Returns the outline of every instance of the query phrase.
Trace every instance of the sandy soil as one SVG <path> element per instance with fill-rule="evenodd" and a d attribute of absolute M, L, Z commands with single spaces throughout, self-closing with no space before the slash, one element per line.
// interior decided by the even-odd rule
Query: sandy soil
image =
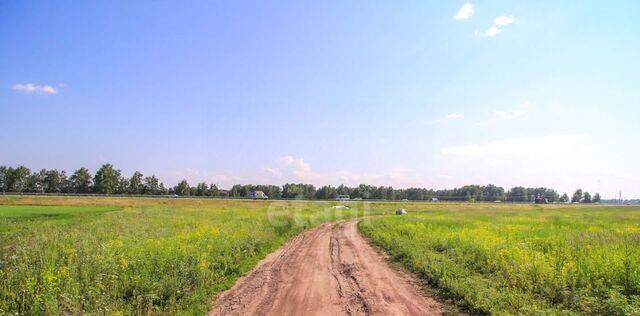
<path fill-rule="evenodd" d="M 380 254 L 371 247 L 357 231 L 357 221 L 350 221 L 337 224 L 325 224 L 300 234 L 284 246 L 261 261 L 252 272 L 242 278 L 229 290 L 221 294 L 216 301 L 209 315 L 439 315 L 443 312 L 440 304 L 422 293 L 414 280 L 407 274 L 391 269 Z"/>

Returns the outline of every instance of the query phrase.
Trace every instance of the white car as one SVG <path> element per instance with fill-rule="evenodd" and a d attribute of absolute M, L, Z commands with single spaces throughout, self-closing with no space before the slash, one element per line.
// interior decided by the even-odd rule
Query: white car
<path fill-rule="evenodd" d="M 268 199 L 268 196 L 262 191 L 250 191 L 248 197 L 255 200 L 260 199 L 264 200 Z"/>
<path fill-rule="evenodd" d="M 350 196 L 348 195 L 338 195 L 336 198 L 336 200 L 341 201 L 346 201 L 350 200 Z"/>

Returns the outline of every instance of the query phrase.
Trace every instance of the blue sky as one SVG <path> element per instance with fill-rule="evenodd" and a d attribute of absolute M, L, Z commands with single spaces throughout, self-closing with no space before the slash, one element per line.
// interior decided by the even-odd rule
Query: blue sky
<path fill-rule="evenodd" d="M 282 183 L 290 181 L 320 184 L 369 184 L 445 188 L 471 183 L 503 185 L 551 186 L 568 193 L 579 187 L 611 198 L 621 189 L 626 197 L 640 196 L 639 97 L 640 44 L 638 40 L 640 4 L 635 1 L 419 1 L 193 1 L 188 3 L 164 1 L 3 1 L 0 5 L 0 110 L 4 132 L 0 134 L 0 164 L 72 170 L 82 165 L 94 170 L 102 163 L 111 162 L 128 174 L 135 170 L 155 174 L 170 185 L 185 177 L 189 182 L 208 181 L 226 187 L 234 183 Z"/>

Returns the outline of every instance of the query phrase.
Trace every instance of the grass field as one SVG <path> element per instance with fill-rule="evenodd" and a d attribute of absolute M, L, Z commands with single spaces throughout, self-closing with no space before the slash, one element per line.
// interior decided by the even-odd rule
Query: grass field
<path fill-rule="evenodd" d="M 82 314 L 110 315 L 187 314 L 200 315 L 207 311 L 213 296 L 231 285 L 243 273 L 250 270 L 257 261 L 305 228 L 327 221 L 361 215 L 363 210 L 332 210 L 329 203 L 307 202 L 265 202 L 195 199 L 60 198 L 50 197 L 0 197 L 0 315 L 8 314 L 33 315 Z"/>
<path fill-rule="evenodd" d="M 200 315 L 206 312 L 216 294 L 231 286 L 238 277 L 253 267 L 259 260 L 305 228 L 336 219 L 393 212 L 399 206 L 407 208 L 410 215 L 370 218 L 360 224 L 360 230 L 376 244 L 388 250 L 393 258 L 434 286 L 438 294 L 451 299 L 468 311 L 489 314 L 559 314 L 640 315 L 640 208 L 634 207 L 419 203 L 352 203 L 352 210 L 334 210 L 329 202 L 276 202 L 198 199 L 15 197 L 2 196 L 0 200 L 0 315 L 94 314 L 99 315 Z"/>
<path fill-rule="evenodd" d="M 360 223 L 360 230 L 376 244 L 387 250 L 393 258 L 437 288 L 440 294 L 454 300 L 469 311 L 482 314 L 595 315 L 640 315 L 640 207 L 502 205 L 476 205 L 418 206 L 407 216 L 377 218 Z"/>

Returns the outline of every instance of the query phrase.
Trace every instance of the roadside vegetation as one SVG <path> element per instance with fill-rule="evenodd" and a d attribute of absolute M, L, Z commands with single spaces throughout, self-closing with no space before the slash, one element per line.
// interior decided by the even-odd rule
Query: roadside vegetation
<path fill-rule="evenodd" d="M 91 198 L 33 197 L 0 196 L 0 315 L 38 315 L 85 314 L 108 315 L 188 314 L 201 315 L 209 309 L 212 297 L 231 286 L 238 277 L 251 269 L 259 260 L 305 228 L 327 221 L 363 215 L 356 207 L 349 209 L 332 209 L 329 203 L 311 202 L 261 202 L 201 199 Z"/>
<path fill-rule="evenodd" d="M 640 207 L 505 205 L 476 204 L 439 206 L 422 204 L 409 209 L 409 215 L 377 218 L 361 222 L 358 228 L 375 244 L 387 250 L 393 259 L 417 274 L 441 293 L 469 311 L 480 314 L 591 315 L 640 315 Z"/>

